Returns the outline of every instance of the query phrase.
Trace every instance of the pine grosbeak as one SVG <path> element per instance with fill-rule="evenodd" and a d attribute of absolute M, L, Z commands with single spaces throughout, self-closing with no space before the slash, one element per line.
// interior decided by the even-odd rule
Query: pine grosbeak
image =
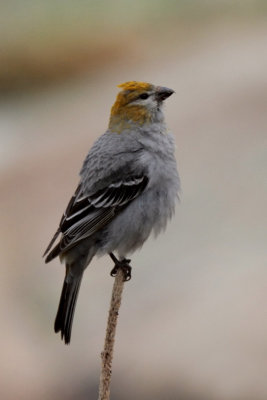
<path fill-rule="evenodd" d="M 173 94 L 173 90 L 143 82 L 132 81 L 119 85 L 121 89 L 112 108 L 108 130 L 94 143 L 83 164 L 80 174 L 80 182 L 63 215 L 57 230 L 45 253 L 47 262 L 58 256 L 66 263 L 66 273 L 54 327 L 55 332 L 59 332 L 67 345 L 70 341 L 73 316 L 83 273 L 95 255 L 109 254 L 115 264 L 111 274 L 115 275 L 119 267 L 123 267 L 126 281 L 131 278 L 131 269 L 127 255 L 140 248 L 153 231 L 156 235 L 165 228 L 168 220 L 172 217 L 179 190 L 179 179 L 174 152 L 174 137 L 167 131 L 162 110 L 163 101 Z M 59 234 L 59 242 L 52 248 Z M 112 253 L 117 252 L 118 258 Z"/>

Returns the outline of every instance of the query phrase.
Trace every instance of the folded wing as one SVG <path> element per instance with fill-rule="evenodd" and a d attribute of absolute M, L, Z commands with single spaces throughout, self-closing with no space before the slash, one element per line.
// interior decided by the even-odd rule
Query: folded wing
<path fill-rule="evenodd" d="M 146 175 L 140 176 L 130 176 L 122 180 L 114 181 L 104 188 L 90 195 L 83 194 L 82 184 L 79 184 L 65 211 L 60 222 L 59 227 L 43 255 L 47 255 L 45 261 L 48 262 L 60 254 L 74 246 L 80 241 L 93 235 L 109 223 L 114 217 L 143 192 L 147 185 L 148 179 Z M 59 242 L 51 251 L 51 249 L 59 234 L 62 234 Z"/>

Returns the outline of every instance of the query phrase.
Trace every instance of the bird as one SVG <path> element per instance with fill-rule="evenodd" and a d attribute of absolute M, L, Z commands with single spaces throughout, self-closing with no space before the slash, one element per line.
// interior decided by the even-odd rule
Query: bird
<path fill-rule="evenodd" d="M 85 159 L 81 169 L 79 183 L 60 221 L 59 226 L 44 254 L 46 263 L 59 256 L 61 262 L 65 262 L 66 272 L 54 326 L 55 333 L 60 332 L 65 344 L 70 344 L 73 319 L 77 299 L 84 271 L 95 256 L 109 255 L 115 264 L 110 274 L 115 277 L 119 268 L 123 268 L 124 280 L 131 279 L 131 261 L 127 257 L 142 246 L 152 233 L 156 236 L 166 228 L 167 223 L 174 214 L 176 203 L 179 198 L 180 182 L 175 154 L 175 144 L 174 137 L 166 125 L 163 110 L 163 102 L 173 94 L 175 90 L 145 82 L 129 81 L 119 85 L 120 90 L 112 107 L 107 130 L 94 143 Z"/>

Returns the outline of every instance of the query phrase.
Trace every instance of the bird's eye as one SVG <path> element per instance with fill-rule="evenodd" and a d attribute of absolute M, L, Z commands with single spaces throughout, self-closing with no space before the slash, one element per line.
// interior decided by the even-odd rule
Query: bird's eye
<path fill-rule="evenodd" d="M 149 96 L 149 94 L 147 93 L 143 93 L 138 97 L 141 99 L 147 99 Z"/>

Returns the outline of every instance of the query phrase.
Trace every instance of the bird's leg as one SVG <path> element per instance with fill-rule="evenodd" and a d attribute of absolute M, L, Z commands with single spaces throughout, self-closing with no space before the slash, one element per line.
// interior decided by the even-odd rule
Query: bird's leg
<path fill-rule="evenodd" d="M 117 273 L 119 268 L 121 268 L 123 272 L 124 276 L 124 281 L 129 281 L 131 278 L 131 271 L 132 267 L 130 265 L 131 260 L 130 259 L 126 259 L 118 260 L 114 254 L 112 253 L 108 253 L 115 264 L 114 268 L 111 270 L 110 275 L 114 277 L 115 277 Z"/>

